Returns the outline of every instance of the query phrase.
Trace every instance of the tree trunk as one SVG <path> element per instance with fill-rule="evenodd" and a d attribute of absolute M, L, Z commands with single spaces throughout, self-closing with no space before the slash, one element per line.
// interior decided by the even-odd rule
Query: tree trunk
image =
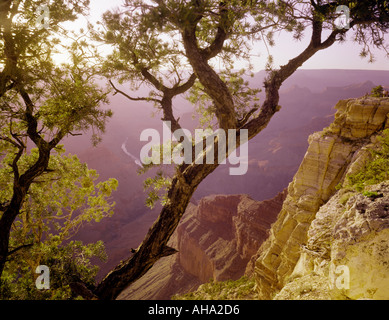
<path fill-rule="evenodd" d="M 18 143 L 13 143 L 19 147 L 19 152 L 16 154 L 12 164 L 12 170 L 14 175 L 13 188 L 13 194 L 9 205 L 6 206 L 3 214 L 0 220 L 0 279 L 9 253 L 9 243 L 10 231 L 13 223 L 19 213 L 31 184 L 34 180 L 37 177 L 44 173 L 47 168 L 49 163 L 51 150 L 55 147 L 64 136 L 65 132 L 60 130 L 54 138 L 49 142 L 45 141 L 37 131 L 38 123 L 36 119 L 33 115 L 33 104 L 28 94 L 23 88 L 19 88 L 19 92 L 23 99 L 26 105 L 26 109 L 24 115 L 28 126 L 27 133 L 30 138 L 38 148 L 39 152 L 39 156 L 35 163 L 30 167 L 21 175 L 17 164 L 26 146 L 17 139 Z"/>
<path fill-rule="evenodd" d="M 12 225 L 20 210 L 21 205 L 25 195 L 23 192 L 17 192 L 17 194 L 14 193 L 14 195 L 10 203 L 0 219 L 0 277 L 2 273 L 7 259 L 9 248 L 9 242 L 10 232 Z"/>
<path fill-rule="evenodd" d="M 95 292 L 98 298 L 103 300 L 114 299 L 128 286 L 144 275 L 159 259 L 173 254 L 177 252 L 176 250 L 167 246 L 167 243 L 177 227 L 186 209 L 193 194 L 200 182 L 204 179 L 217 168 L 218 164 L 208 165 L 194 165 L 192 164 L 174 178 L 168 195 L 169 203 L 164 206 L 158 218 L 148 232 L 142 243 L 133 256 L 122 262 L 104 278 L 98 286 Z"/>
<path fill-rule="evenodd" d="M 47 168 L 49 161 L 50 151 L 51 149 L 44 148 L 45 150 L 40 149 L 39 157 L 35 164 L 27 170 L 24 174 L 19 177 L 19 173 L 15 162 L 14 165 L 13 171 L 15 177 L 14 180 L 13 194 L 9 205 L 7 205 L 3 214 L 0 220 L 0 277 L 2 275 L 9 251 L 9 243 L 10 231 L 13 223 L 19 213 L 26 196 L 31 184 L 35 178 L 43 173 Z"/>

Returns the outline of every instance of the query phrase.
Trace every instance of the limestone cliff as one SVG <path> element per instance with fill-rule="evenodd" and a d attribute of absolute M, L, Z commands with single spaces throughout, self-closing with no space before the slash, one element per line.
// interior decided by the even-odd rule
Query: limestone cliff
<path fill-rule="evenodd" d="M 369 187 L 372 193 L 376 192 L 380 197 L 368 197 L 362 194 L 358 194 L 352 197 L 344 205 L 341 192 L 332 197 L 318 212 L 308 231 L 308 240 L 306 246 L 302 247 L 300 258 L 292 274 L 283 288 L 274 298 L 279 300 L 290 299 L 389 299 L 389 182 Z"/>
<path fill-rule="evenodd" d="M 259 299 L 330 299 L 389 298 L 388 286 L 389 270 L 389 249 L 388 183 L 372 187 L 373 192 L 379 192 L 384 196 L 373 200 L 359 193 L 350 199 L 346 204 L 340 201 L 342 190 L 337 192 L 336 186 L 344 180 L 346 176 L 361 169 L 371 155 L 367 150 L 377 144 L 376 136 L 389 126 L 389 99 L 361 98 L 340 101 L 336 106 L 337 111 L 334 122 L 323 131 L 310 136 L 308 150 L 300 167 L 288 189 L 288 195 L 276 221 L 272 226 L 269 237 L 261 246 L 255 266 L 255 276 Z M 342 273 L 338 266 L 347 267 L 348 286 L 341 283 L 334 284 Z"/>

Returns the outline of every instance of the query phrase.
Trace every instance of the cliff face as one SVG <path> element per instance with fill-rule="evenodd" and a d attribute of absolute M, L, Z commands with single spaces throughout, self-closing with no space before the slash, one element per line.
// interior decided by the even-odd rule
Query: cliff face
<path fill-rule="evenodd" d="M 267 238 L 271 223 L 273 223 L 285 197 L 285 191 L 272 200 L 258 202 L 245 195 L 238 195 L 234 196 L 226 195 L 209 196 L 202 199 L 197 207 L 192 207 L 186 214 L 190 216 L 177 228 L 178 246 L 179 250 L 178 261 L 186 272 L 197 277 L 202 283 L 210 280 L 221 281 L 231 279 L 237 279 L 242 276 L 251 258 L 257 251 L 261 243 Z"/>
<path fill-rule="evenodd" d="M 344 205 L 341 192 L 332 197 L 318 212 L 308 231 L 308 237 L 307 244 L 303 248 L 298 262 L 287 283 L 274 299 L 389 299 L 389 182 L 369 187 L 371 191 L 381 195 L 377 198 L 373 197 L 367 197 L 362 194 L 358 194 L 352 197 Z"/>
<path fill-rule="evenodd" d="M 260 299 L 283 298 L 293 299 L 314 298 L 375 298 L 389 295 L 387 279 L 389 261 L 388 256 L 388 221 L 387 210 L 388 200 L 386 196 L 375 202 L 369 203 L 361 193 L 350 200 L 344 208 L 335 194 L 337 185 L 344 180 L 346 175 L 357 171 L 364 165 L 369 157 L 368 146 L 376 144 L 376 135 L 389 126 L 388 116 L 389 112 L 389 99 L 361 98 L 340 101 L 336 106 L 337 111 L 334 122 L 323 131 L 310 136 L 308 150 L 300 167 L 288 189 L 288 194 L 276 222 L 272 226 L 269 238 L 265 241 L 258 252 L 258 258 L 255 265 L 255 276 Z M 340 272 L 338 266 L 344 267 L 351 287 L 347 289 L 341 285 L 333 287 L 336 272 Z M 386 191 L 388 186 L 382 185 L 377 188 Z"/>
<path fill-rule="evenodd" d="M 198 205 L 190 204 L 187 209 L 176 231 L 172 237 L 169 244 L 179 251 L 176 255 L 160 259 L 147 274 L 121 294 L 118 299 L 169 299 L 173 294 L 184 293 L 194 290 L 201 284 L 211 280 L 218 281 L 230 279 L 236 280 L 245 274 L 247 267 L 247 272 L 253 271 L 254 260 L 249 261 L 257 251 L 262 243 L 267 237 L 271 225 L 275 220 L 286 196 L 286 190 L 270 200 L 262 201 L 256 201 L 245 195 L 215 195 L 206 197 L 200 200 Z"/>

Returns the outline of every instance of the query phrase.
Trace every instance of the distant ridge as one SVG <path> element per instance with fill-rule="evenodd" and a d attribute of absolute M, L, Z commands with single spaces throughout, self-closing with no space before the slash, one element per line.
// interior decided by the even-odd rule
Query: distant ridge
<path fill-rule="evenodd" d="M 313 92 L 320 92 L 326 87 L 338 87 L 347 86 L 354 83 L 363 83 L 367 81 L 370 81 L 376 85 L 389 86 L 389 70 L 365 70 L 343 69 L 299 69 L 281 86 L 281 91 L 285 90 L 295 85 L 308 88 Z M 262 84 L 267 72 L 263 70 L 257 73 L 251 81 L 251 83 Z"/>

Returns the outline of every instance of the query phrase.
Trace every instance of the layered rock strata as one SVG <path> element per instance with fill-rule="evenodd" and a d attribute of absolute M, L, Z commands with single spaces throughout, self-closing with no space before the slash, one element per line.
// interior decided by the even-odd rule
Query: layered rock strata
<path fill-rule="evenodd" d="M 255 265 L 255 276 L 260 299 L 272 299 L 288 282 L 309 240 L 308 231 L 320 208 L 335 194 L 337 185 L 343 180 L 346 175 L 362 167 L 369 155 L 366 150 L 368 145 L 375 143 L 375 135 L 389 127 L 388 115 L 389 111 L 389 99 L 362 98 L 343 100 L 336 105 L 337 112 L 333 123 L 323 131 L 310 136 L 308 149 L 303 161 L 288 188 L 288 194 L 278 218 L 271 229 L 269 238 L 264 242 L 258 252 L 259 257 Z"/>
<path fill-rule="evenodd" d="M 237 279 L 243 275 L 247 265 L 251 258 L 257 251 L 261 243 L 267 238 L 271 223 L 273 223 L 285 197 L 285 191 L 273 199 L 265 201 L 256 201 L 245 195 L 219 195 L 206 197 L 201 200 L 197 208 L 192 208 L 196 211 L 189 214 L 192 216 L 177 227 L 178 245 L 179 249 L 178 258 L 180 265 L 189 273 L 199 278 L 202 283 L 212 280 L 219 281 L 231 279 Z"/>
<path fill-rule="evenodd" d="M 296 299 L 355 299 L 389 299 L 389 181 L 369 187 L 370 192 L 377 193 L 378 197 L 369 197 L 362 194 L 357 194 L 351 197 L 345 204 L 342 200 L 342 192 L 337 193 L 318 212 L 308 231 L 308 239 L 307 244 L 303 249 L 297 264 L 287 283 L 275 297 L 275 299 L 285 300 Z"/>
<path fill-rule="evenodd" d="M 248 273 L 254 269 L 252 257 L 258 250 L 263 241 L 268 237 L 268 232 L 278 213 L 286 196 L 286 190 L 272 199 L 264 201 L 255 201 L 247 195 L 216 195 L 208 196 L 200 200 L 198 205 L 190 204 L 187 209 L 176 231 L 172 237 L 169 245 L 178 249 L 178 253 L 172 257 L 163 258 L 143 277 L 120 295 L 118 299 L 168 299 L 175 294 L 180 294 L 195 290 L 202 284 L 211 280 L 218 281 L 230 279 L 236 280 L 245 274 L 246 268 Z"/>

